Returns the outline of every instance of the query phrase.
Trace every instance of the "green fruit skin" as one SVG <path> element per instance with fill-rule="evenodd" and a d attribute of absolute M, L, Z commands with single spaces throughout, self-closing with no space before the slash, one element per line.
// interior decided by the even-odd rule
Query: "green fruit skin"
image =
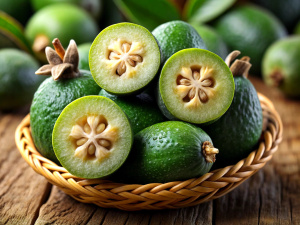
<path fill-rule="evenodd" d="M 257 75 L 261 74 L 261 61 L 264 53 L 268 46 L 277 40 L 286 36 L 287 32 L 285 28 L 279 20 L 269 12 L 253 5 L 246 5 L 244 6 L 236 7 L 223 16 L 216 22 L 215 27 L 218 32 L 231 50 L 239 50 L 245 55 L 250 56 L 252 65 L 250 72 Z"/>
<path fill-rule="evenodd" d="M 35 93 L 30 110 L 30 120 L 32 135 L 35 145 L 39 152 L 45 157 L 57 163 L 59 163 L 54 153 L 52 145 L 52 134 L 53 128 L 58 117 L 64 108 L 71 102 L 81 97 L 88 95 L 98 95 L 100 88 L 95 82 L 88 71 L 81 71 L 81 76 L 77 78 L 54 81 L 52 77 L 50 77 L 43 82 Z"/>
<path fill-rule="evenodd" d="M 214 146 L 219 149 L 215 166 L 220 167 L 231 165 L 248 156 L 251 151 L 253 151 L 256 146 L 261 135 L 263 119 L 261 106 L 255 89 L 249 80 L 243 77 L 234 77 L 235 85 L 235 94 L 231 105 L 226 113 L 218 120 L 210 125 L 203 128 L 214 141 Z"/>
<path fill-rule="evenodd" d="M 30 0 L 31 4 L 34 10 L 34 11 L 38 11 L 43 8 L 49 5 L 60 3 L 67 3 L 74 4 L 78 6 L 80 6 L 90 13 L 93 17 L 97 18 L 100 16 L 102 5 L 102 1 L 100 0 Z"/>
<path fill-rule="evenodd" d="M 189 24 L 185 22 L 181 21 L 173 21 L 162 24 L 153 30 L 152 33 L 158 42 L 161 50 L 161 62 L 162 64 L 171 56 L 175 53 L 183 49 L 190 48 L 194 48 L 207 49 L 206 45 L 196 30 Z"/>
<path fill-rule="evenodd" d="M 35 71 L 39 68 L 38 62 L 30 55 L 20 50 L 14 49 L 2 49 L 0 52 L 0 80 L 1 84 L 0 91 L 0 109 L 4 109 L 4 110 L 17 108 L 25 105 L 30 103 L 33 97 L 34 93 L 38 87 L 44 79 L 44 77 L 35 75 Z"/>
<path fill-rule="evenodd" d="M 114 101 L 125 113 L 128 117 L 130 121 L 134 134 L 135 134 L 147 127 L 151 126 L 151 125 L 165 121 L 166 119 L 161 112 L 157 106 L 156 103 L 152 97 L 146 93 L 142 93 L 138 95 L 134 96 L 123 97 L 110 94 L 103 89 L 102 89 L 99 94 L 100 95 L 108 98 Z"/>
<path fill-rule="evenodd" d="M 206 25 L 204 25 L 192 24 L 192 25 L 196 30 L 202 38 L 208 50 L 218 55 L 223 59 L 225 59 L 229 53 L 228 47 L 222 38 L 213 28 Z"/>
<path fill-rule="evenodd" d="M 27 25 L 25 30 L 25 34 L 32 45 L 35 39 L 39 35 L 44 35 L 49 38 L 50 44 L 54 38 L 58 38 L 64 47 L 68 46 L 70 40 L 73 39 L 78 45 L 82 43 L 92 42 L 98 33 L 98 28 L 95 22 L 85 11 L 74 5 L 65 3 L 66 4 L 61 3 L 47 6 L 36 13 L 32 16 Z"/>
<path fill-rule="evenodd" d="M 300 65 L 299 61 L 300 55 L 300 36 L 291 36 L 274 43 L 274 44 L 269 47 L 264 56 L 263 61 L 263 78 L 265 82 L 269 85 L 274 85 L 271 75 L 276 72 L 282 74 L 283 80 L 278 87 L 286 96 L 291 97 L 300 97 Z"/>
<path fill-rule="evenodd" d="M 202 152 L 202 145 L 204 141 L 212 142 L 209 136 L 201 129 L 190 124 L 179 121 L 166 121 L 166 122 L 155 124 L 141 131 L 135 135 L 132 149 L 127 160 L 117 173 L 113 179 L 122 180 L 125 182 L 146 184 L 145 183 L 161 182 L 161 183 L 179 180 L 184 180 L 200 176 L 208 172 L 213 164 L 206 161 Z"/>
<path fill-rule="evenodd" d="M 78 45 L 79 60 L 78 69 L 86 70 L 90 70 L 89 65 L 89 51 L 92 44 L 93 43 L 86 43 Z"/>

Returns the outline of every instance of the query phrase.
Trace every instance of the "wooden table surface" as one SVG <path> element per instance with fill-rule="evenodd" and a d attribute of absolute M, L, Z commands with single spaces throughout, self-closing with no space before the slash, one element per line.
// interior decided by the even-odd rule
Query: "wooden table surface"
<path fill-rule="evenodd" d="M 218 199 L 192 207 L 175 210 L 147 211 L 128 212 L 115 209 L 105 209 L 94 205 L 80 203 L 65 194 L 56 187 L 48 183 L 45 178 L 37 174 L 33 170 L 23 159 L 17 149 L 14 138 L 15 129 L 24 116 L 28 113 L 28 109 L 24 109 L 14 112 L 0 114 L 0 224 L 62 224 L 66 225 L 85 224 L 160 224 L 164 225 L 173 224 L 276 224 L 300 224 L 300 101 L 286 99 L 276 90 L 265 86 L 259 78 L 251 78 L 252 82 L 259 91 L 271 99 L 282 118 L 284 127 L 283 140 L 273 158 L 265 167 L 233 191 Z"/>

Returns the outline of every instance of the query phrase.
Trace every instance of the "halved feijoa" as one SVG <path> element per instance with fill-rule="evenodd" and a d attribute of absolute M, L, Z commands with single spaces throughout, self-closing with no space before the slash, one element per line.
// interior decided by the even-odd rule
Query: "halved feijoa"
<path fill-rule="evenodd" d="M 172 120 L 178 119 L 192 123 L 201 124 L 211 122 L 217 119 L 224 114 L 229 107 L 232 101 L 235 87 L 232 73 L 224 61 L 217 55 L 209 51 L 201 49 L 192 48 L 182 50 L 176 53 L 168 59 L 163 68 L 160 76 L 159 83 L 158 103 L 160 108 L 166 117 Z"/>
<path fill-rule="evenodd" d="M 130 124 L 125 114 L 118 105 L 111 100 L 101 96 L 85 96 L 74 101 L 67 106 L 62 112 L 55 124 L 52 138 L 53 148 L 58 159 L 62 165 L 73 175 L 83 178 L 99 178 L 107 176 L 114 172 L 123 164 L 129 153 L 133 140 L 133 136 Z"/>
<path fill-rule="evenodd" d="M 120 23 L 108 27 L 101 32 L 94 41 L 91 47 L 89 56 L 90 70 L 95 80 L 100 87 L 113 94 L 129 94 L 137 91 L 143 88 L 153 80 L 160 66 L 160 51 L 157 43 L 153 35 L 145 28 L 139 25 L 128 23 Z"/>

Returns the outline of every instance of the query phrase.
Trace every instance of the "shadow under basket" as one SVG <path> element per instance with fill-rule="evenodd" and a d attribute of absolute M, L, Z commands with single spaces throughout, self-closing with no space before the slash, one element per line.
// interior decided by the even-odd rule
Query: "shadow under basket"
<path fill-rule="evenodd" d="M 109 180 L 95 179 L 85 179 L 79 178 L 71 174 L 64 168 L 45 158 L 36 150 L 31 135 L 29 114 L 25 117 L 18 127 L 15 134 L 15 138 L 17 146 L 22 156 L 33 169 L 39 174 L 43 176 L 51 183 L 57 186 L 64 192 L 80 202 L 96 204 L 101 207 L 110 208 L 117 208 L 130 211 L 135 210 L 154 210 L 172 208 L 179 208 L 192 206 L 221 197 L 235 188 L 263 167 L 272 157 L 282 139 L 282 124 L 281 119 L 270 100 L 261 94 L 258 94 L 263 109 L 264 125 L 264 130 L 259 145 L 258 149 L 250 153 L 248 157 L 240 161 L 234 165 L 212 171 L 200 177 L 182 181 L 177 181 L 165 183 L 151 183 L 143 185 L 137 184 L 129 184 L 115 183 Z"/>

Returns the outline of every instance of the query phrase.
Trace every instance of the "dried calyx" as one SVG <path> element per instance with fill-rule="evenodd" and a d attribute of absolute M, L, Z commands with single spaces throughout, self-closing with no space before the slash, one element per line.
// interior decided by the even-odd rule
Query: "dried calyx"
<path fill-rule="evenodd" d="M 215 162 L 216 158 L 216 154 L 220 153 L 219 152 L 219 150 L 213 147 L 212 143 L 208 141 L 205 141 L 202 146 L 203 154 L 205 156 L 205 160 L 210 163 L 211 163 Z"/>
<path fill-rule="evenodd" d="M 206 67 L 199 67 L 195 66 L 189 68 L 183 67 L 180 73 L 177 77 L 176 84 L 177 82 L 177 90 L 186 106 L 191 107 L 197 107 L 202 104 L 208 102 L 210 98 L 214 95 L 213 89 L 215 84 L 213 77 L 213 69 Z"/>
<path fill-rule="evenodd" d="M 272 85 L 276 87 L 278 87 L 282 84 L 284 80 L 284 76 L 281 71 L 277 69 L 278 70 L 274 70 L 272 74 L 271 72 L 270 78 L 272 81 Z"/>
<path fill-rule="evenodd" d="M 247 56 L 245 56 L 240 59 L 236 59 L 236 57 L 240 55 L 241 52 L 236 50 L 232 52 L 226 57 L 225 62 L 230 68 L 231 72 L 232 72 L 233 76 L 244 76 L 246 79 L 248 76 L 248 74 L 251 67 L 250 58 Z M 232 64 L 230 63 L 234 60 L 235 60 Z"/>
<path fill-rule="evenodd" d="M 55 49 L 54 51 L 51 47 L 47 47 L 45 51 L 46 52 L 46 56 L 49 63 L 49 64 L 43 66 L 36 71 L 37 76 L 38 75 L 52 75 L 53 79 L 55 80 L 67 78 L 72 78 L 76 77 L 80 74 L 78 69 L 79 57 L 77 46 L 74 40 L 71 40 L 69 45 L 66 51 L 65 50 L 58 39 L 54 39 L 52 43 Z"/>

